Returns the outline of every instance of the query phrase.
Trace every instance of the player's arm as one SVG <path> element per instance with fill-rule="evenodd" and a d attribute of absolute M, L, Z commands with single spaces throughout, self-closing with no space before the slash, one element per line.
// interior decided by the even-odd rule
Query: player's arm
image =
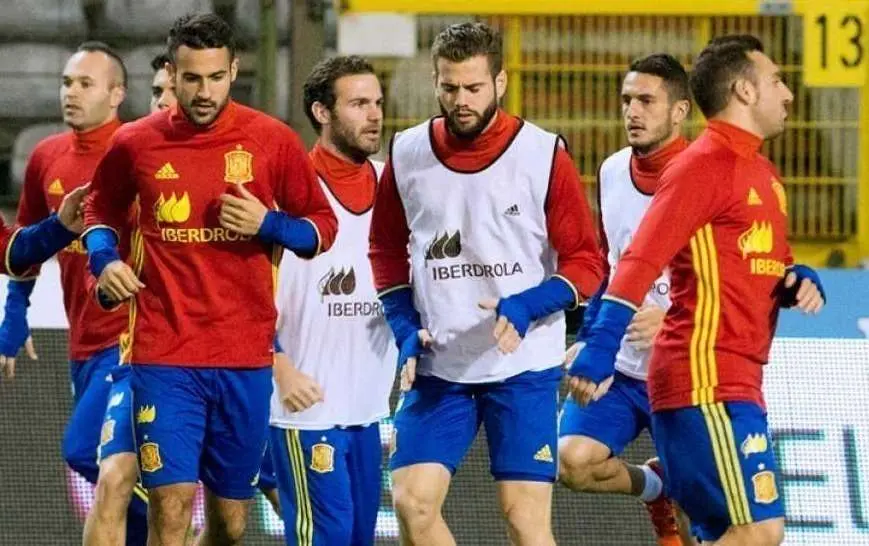
<path fill-rule="evenodd" d="M 376 191 L 369 237 L 369 258 L 378 295 L 383 307 L 384 316 L 394 335 L 399 352 L 397 365 L 402 374 L 402 390 L 408 390 L 414 378 L 416 358 L 426 351 L 431 335 L 422 327 L 420 315 L 414 305 L 412 288 L 410 284 L 410 266 L 408 250 L 410 234 L 403 205 L 395 181 L 391 161 L 387 161 Z"/>
<path fill-rule="evenodd" d="M 321 387 L 313 378 L 298 369 L 295 363 L 287 353 L 283 351 L 276 336 L 274 343 L 274 357 L 273 372 L 280 402 L 291 412 L 298 412 L 303 411 L 324 400 L 324 395 Z"/>
<path fill-rule="evenodd" d="M 555 152 L 554 164 L 545 209 L 549 242 L 558 255 L 558 264 L 556 273 L 538 285 L 499 300 L 481 302 L 481 307 L 495 310 L 498 315 L 494 335 L 502 352 L 509 353 L 516 349 L 532 323 L 559 311 L 575 308 L 598 290 L 603 274 L 603 265 L 592 215 L 583 191 L 580 178 L 567 151 L 560 147 Z"/>
<path fill-rule="evenodd" d="M 220 215 L 221 225 L 244 234 L 255 235 L 266 242 L 280 245 L 303 258 L 311 258 L 331 247 L 337 233 L 337 219 L 321 188 L 312 164 L 299 137 L 289 129 L 285 128 L 275 137 L 282 139 L 282 143 L 277 149 L 278 175 L 274 189 L 275 200 L 280 210 L 269 210 L 243 186 L 238 187 L 240 198 L 225 193 L 221 198 L 223 202 Z"/>
<path fill-rule="evenodd" d="M 590 327 L 585 347 L 570 367 L 572 395 L 582 404 L 603 395 L 606 390 L 600 391 L 596 387 L 613 374 L 615 357 L 627 328 L 653 282 L 678 251 L 687 245 L 698 230 L 729 205 L 734 165 L 729 162 L 714 162 L 702 163 L 695 161 L 674 164 L 664 171 L 657 190 L 631 244 L 619 262 L 606 293 L 602 296 L 600 309 L 594 322 Z"/>
<path fill-rule="evenodd" d="M 131 136 L 122 129 L 115 136 L 109 148 L 97 167 L 91 186 L 91 193 L 85 207 L 85 230 L 82 238 L 88 253 L 90 271 L 98 280 L 98 289 L 111 300 L 122 301 L 131 297 L 144 287 L 130 267 L 122 261 L 118 250 L 119 234 L 127 222 L 129 211 L 137 192 L 133 175 L 133 159 L 128 140 Z"/>

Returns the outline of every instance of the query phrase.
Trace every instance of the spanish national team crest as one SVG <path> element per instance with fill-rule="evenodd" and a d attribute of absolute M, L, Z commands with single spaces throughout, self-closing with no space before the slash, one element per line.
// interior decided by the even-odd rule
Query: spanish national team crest
<path fill-rule="evenodd" d="M 239 144 L 236 149 L 225 154 L 225 181 L 229 183 L 238 184 L 242 184 L 253 181 L 253 167 L 252 169 L 253 156 L 250 152 L 243 150 L 242 146 Z"/>
<path fill-rule="evenodd" d="M 140 447 L 140 463 L 142 471 L 147 472 L 155 472 L 163 467 L 158 444 L 151 442 L 145 442 Z"/>
<path fill-rule="evenodd" d="M 100 446 L 104 446 L 110 442 L 111 442 L 114 437 L 114 432 L 116 423 L 114 419 L 107 419 L 103 424 L 101 429 L 100 442 Z"/>
<path fill-rule="evenodd" d="M 777 500 L 779 496 L 777 490 L 774 473 L 767 470 L 759 472 L 752 476 L 752 480 L 755 502 L 762 504 L 770 504 Z"/>
<path fill-rule="evenodd" d="M 326 473 L 334 471 L 334 447 L 323 443 L 313 444 L 311 451 L 311 461 L 310 466 L 311 470 L 320 473 Z"/>

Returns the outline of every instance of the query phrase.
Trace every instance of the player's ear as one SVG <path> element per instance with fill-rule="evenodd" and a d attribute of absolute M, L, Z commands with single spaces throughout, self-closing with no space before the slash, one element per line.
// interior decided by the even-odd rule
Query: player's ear
<path fill-rule="evenodd" d="M 126 89 L 124 85 L 114 85 L 110 92 L 110 104 L 112 108 L 118 108 L 122 104 L 125 99 L 126 95 Z"/>
<path fill-rule="evenodd" d="M 329 125 L 331 122 L 331 113 L 330 109 L 320 102 L 316 100 L 311 106 L 311 110 L 314 117 L 321 125 Z"/>
<path fill-rule="evenodd" d="M 690 111 L 690 101 L 686 100 L 680 100 L 675 103 L 672 110 L 673 124 L 680 124 L 684 122 L 687 118 Z"/>
<path fill-rule="evenodd" d="M 233 82 L 235 81 L 238 73 L 238 69 L 239 61 L 238 57 L 234 57 L 232 61 L 230 67 L 230 81 Z"/>
<path fill-rule="evenodd" d="M 495 77 L 495 81 L 496 99 L 500 102 L 506 92 L 507 86 L 507 75 L 506 71 L 502 69 Z"/>
<path fill-rule="evenodd" d="M 750 105 L 756 103 L 756 89 L 753 83 L 748 78 L 738 78 L 733 84 L 732 89 L 738 100 L 744 104 Z"/>

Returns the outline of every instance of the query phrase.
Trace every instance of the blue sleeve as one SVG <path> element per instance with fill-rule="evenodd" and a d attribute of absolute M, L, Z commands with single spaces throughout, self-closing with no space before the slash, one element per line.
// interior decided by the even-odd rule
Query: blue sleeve
<path fill-rule="evenodd" d="M 300 257 L 312 257 L 317 254 L 319 247 L 319 236 L 313 224 L 307 220 L 295 218 L 281 211 L 268 211 L 257 235 L 264 241 L 278 244 L 292 251 Z"/>
<path fill-rule="evenodd" d="M 5 313 L 3 321 L 0 325 L 0 356 L 15 357 L 30 335 L 29 326 L 27 322 L 27 309 L 30 305 L 29 298 L 35 286 L 35 279 L 20 281 L 10 279 L 8 286 L 8 292 L 5 304 Z"/>
<path fill-rule="evenodd" d="M 591 327 L 595 321 L 600 309 L 601 303 L 601 299 L 608 286 L 608 279 L 605 279 L 598 290 L 589 301 L 583 316 L 583 322 L 576 336 L 578 341 L 582 341 L 587 339 Z"/>
<path fill-rule="evenodd" d="M 88 253 L 90 271 L 95 277 L 99 278 L 103 270 L 108 264 L 121 259 L 117 249 L 117 237 L 115 233 L 112 229 L 105 227 L 96 227 L 86 232 L 83 238 L 83 242 Z"/>
<path fill-rule="evenodd" d="M 804 279 L 808 279 L 817 287 L 824 302 L 828 301 L 819 275 L 813 268 L 803 264 L 794 264 L 786 270 L 786 276 L 791 272 L 795 273 L 797 278 L 793 286 L 789 288 L 784 287 L 783 280 L 780 287 L 779 296 L 779 303 L 782 308 L 789 308 L 797 304 L 796 296 L 801 284 Z"/>
<path fill-rule="evenodd" d="M 585 348 L 581 351 L 571 365 L 569 372 L 570 376 L 589 378 L 598 384 L 614 373 L 615 360 L 625 333 L 636 311 L 635 309 L 618 300 L 603 298 L 598 313 L 590 327 L 587 335 Z"/>
<path fill-rule="evenodd" d="M 393 333 L 399 349 L 405 340 L 412 336 L 416 336 L 418 331 L 422 329 L 420 316 L 413 303 L 413 292 L 411 287 L 407 286 L 387 291 L 379 297 L 383 307 L 384 316 Z"/>
<path fill-rule="evenodd" d="M 78 238 L 78 234 L 67 230 L 60 221 L 58 215 L 54 214 L 37 223 L 23 228 L 16 233 L 8 250 L 8 265 L 10 269 L 9 273 L 26 270 L 30 267 L 42 263 Z"/>
<path fill-rule="evenodd" d="M 557 276 L 553 276 L 538 285 L 508 297 L 500 299 L 496 311 L 498 315 L 506 317 L 523 338 L 531 323 L 544 318 L 555 312 L 567 309 L 577 304 L 577 294 L 571 285 L 565 280 Z"/>

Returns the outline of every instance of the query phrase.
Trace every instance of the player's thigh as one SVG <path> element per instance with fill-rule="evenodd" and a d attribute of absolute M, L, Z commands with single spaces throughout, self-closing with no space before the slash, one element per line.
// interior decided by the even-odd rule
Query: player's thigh
<path fill-rule="evenodd" d="M 559 426 L 560 446 L 564 446 L 568 439 L 582 437 L 589 438 L 607 447 L 611 454 L 617 456 L 650 425 L 650 415 L 644 382 L 635 380 L 618 372 L 610 389 L 601 399 L 583 407 L 568 396 L 562 407 Z M 595 455 L 601 455 L 601 450 L 588 442 L 577 442 L 571 439 L 570 443 L 579 444 L 587 449 L 593 449 Z M 585 453 L 576 451 L 576 457 L 582 459 Z M 568 449 L 567 456 L 571 456 Z"/>
<path fill-rule="evenodd" d="M 96 454 L 100 441 L 103 420 L 112 384 L 111 373 L 118 363 L 118 349 L 114 347 L 99 352 L 86 361 L 71 364 L 76 402 L 65 431 L 62 449 L 65 460 L 78 471 L 83 473 L 88 480 L 95 481 L 97 472 Z"/>
<path fill-rule="evenodd" d="M 377 517 L 380 505 L 383 477 L 383 451 L 378 422 L 362 427 L 353 427 L 349 439 L 348 465 L 349 469 L 351 494 L 353 506 L 353 529 L 351 540 L 352 546 L 370 546 L 374 544 Z"/>
<path fill-rule="evenodd" d="M 351 490 L 351 477 L 348 467 L 348 439 L 346 433 L 336 428 L 318 431 L 304 431 L 271 427 L 270 436 L 275 471 L 280 497 L 282 515 L 285 522 L 285 536 L 287 545 L 307 544 L 319 546 L 349 544 L 353 525 L 353 500 Z"/>
<path fill-rule="evenodd" d="M 245 370 L 223 369 L 215 370 L 215 379 L 209 402 L 210 410 L 200 468 L 200 478 L 207 487 L 219 497 L 240 500 L 252 498 L 256 491 L 256 478 L 260 471 L 268 434 L 269 404 L 272 388 L 272 377 L 271 368 Z"/>
<path fill-rule="evenodd" d="M 778 489 L 777 467 L 769 435 L 766 417 L 761 408 L 754 404 L 741 402 L 727 402 L 655 413 L 653 417 L 655 433 L 655 444 L 665 470 L 669 495 L 676 500 L 692 521 L 700 537 L 707 542 L 717 540 L 732 526 L 740 526 L 782 517 L 784 512 Z"/>
<path fill-rule="evenodd" d="M 207 370 L 197 370 L 178 367 L 145 365 L 132 365 L 130 369 L 130 390 L 132 397 L 133 426 L 142 482 L 147 489 L 176 484 L 196 484 L 199 478 L 199 466 L 208 412 L 206 386 L 208 382 Z"/>
<path fill-rule="evenodd" d="M 112 381 L 101 429 L 98 456 L 100 463 L 104 460 L 117 454 L 136 453 L 136 449 L 133 423 L 134 425 L 133 405 L 131 389 L 131 367 L 126 365 L 116 367 L 111 373 Z"/>
<path fill-rule="evenodd" d="M 559 366 L 547 370 L 523 373 L 501 382 L 482 386 L 478 398 L 479 407 L 486 430 L 492 474 L 496 480 L 554 482 L 557 475 L 558 400 L 558 388 L 563 372 Z"/>
<path fill-rule="evenodd" d="M 399 401 L 394 418 L 393 436 L 391 440 L 390 469 L 394 471 L 408 466 L 431 463 L 443 465 L 451 475 L 455 472 L 475 438 L 480 422 L 471 386 L 449 382 L 433 377 L 418 375 L 411 390 L 404 394 Z"/>

